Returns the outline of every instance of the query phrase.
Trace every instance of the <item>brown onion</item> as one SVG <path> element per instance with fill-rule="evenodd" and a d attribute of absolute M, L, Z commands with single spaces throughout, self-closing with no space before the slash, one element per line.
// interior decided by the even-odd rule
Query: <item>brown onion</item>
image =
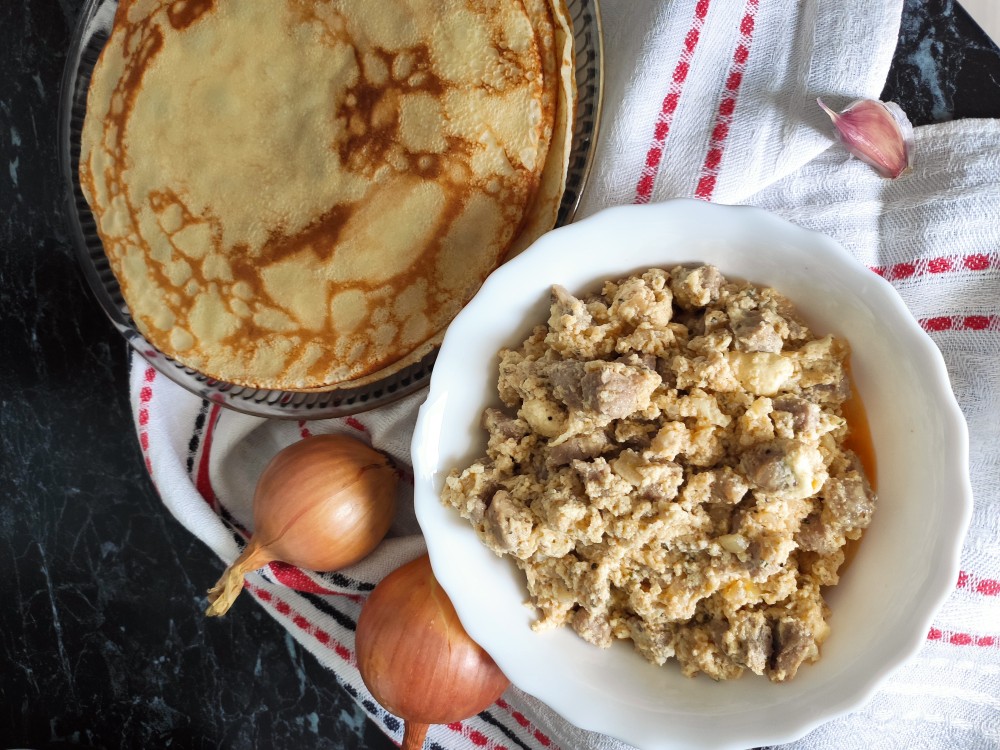
<path fill-rule="evenodd" d="M 342 435 L 318 435 L 295 443 L 281 450 L 265 468 L 256 486 L 253 502 L 254 535 L 242 553 L 209 592 L 208 616 L 220 616 L 229 609 L 242 589 L 245 574 L 277 561 L 316 571 L 333 571 L 359 561 L 370 553 L 386 535 L 393 518 L 395 507 L 396 472 L 384 455 L 356 439 Z"/>
<path fill-rule="evenodd" d="M 470 638 L 461 624 L 451 602 L 434 577 L 428 556 L 424 555 L 394 571 L 376 586 L 363 607 L 357 624 L 356 649 L 359 668 L 363 681 L 377 701 L 388 711 L 404 720 L 405 726 L 402 750 L 417 750 L 422 747 L 429 725 L 461 721 L 480 712 L 497 700 L 510 683 L 488 654 Z"/>

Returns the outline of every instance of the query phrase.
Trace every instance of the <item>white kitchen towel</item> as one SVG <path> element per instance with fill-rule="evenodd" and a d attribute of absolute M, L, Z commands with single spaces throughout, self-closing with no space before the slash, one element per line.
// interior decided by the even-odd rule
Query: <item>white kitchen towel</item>
<path fill-rule="evenodd" d="M 972 469 L 977 509 L 957 590 L 939 616 L 919 657 L 894 677 L 864 710 L 825 725 L 796 744 L 802 748 L 921 747 L 1000 747 L 1000 475 L 996 453 L 1000 407 L 998 304 L 1000 295 L 1000 197 L 996 185 L 1000 128 L 994 120 L 918 128 L 915 173 L 892 184 L 833 147 L 829 122 L 813 101 L 820 94 L 835 104 L 880 93 L 896 41 L 902 2 L 791 0 L 604 0 L 606 87 L 603 133 L 581 216 L 611 205 L 681 196 L 760 205 L 840 239 L 858 258 L 891 280 L 943 350 L 972 433 Z M 350 418 L 303 423 L 261 420 L 231 412 L 188 394 L 135 357 L 131 386 L 138 435 L 151 476 L 170 511 L 228 564 L 252 529 L 250 504 L 255 481 L 266 462 L 280 447 L 309 435 L 337 431 L 355 435 L 405 462 L 420 393 L 391 406 Z M 412 512 L 412 494 L 405 476 L 400 485 L 400 512 L 387 541 L 364 562 L 334 574 L 319 575 L 276 563 L 249 577 L 247 592 L 325 665 L 387 733 L 399 740 L 401 724 L 375 704 L 359 679 L 354 656 L 354 627 L 365 595 L 384 575 L 425 549 Z M 469 720 L 430 730 L 431 748 L 622 749 L 620 742 L 576 730 L 535 700 L 512 688 L 489 710 Z M 202 571 L 206 588 L 217 579 L 220 569 Z"/>
<path fill-rule="evenodd" d="M 944 355 L 954 391 L 969 426 L 974 515 L 962 554 L 962 566 L 955 591 L 938 614 L 921 654 L 897 673 L 863 710 L 824 725 L 793 746 L 797 748 L 1000 748 L 1000 319 L 1000 120 L 966 120 L 915 128 L 915 171 L 896 181 L 885 180 L 837 146 L 745 202 L 773 211 L 798 225 L 833 236 L 865 264 L 890 281 Z"/>
<path fill-rule="evenodd" d="M 829 119 L 814 103 L 819 95 L 833 102 L 877 97 L 884 86 L 899 32 L 902 0 L 766 0 L 603 0 L 606 63 L 603 136 L 590 184 L 581 205 L 580 217 L 611 205 L 691 196 L 724 203 L 739 202 L 809 161 L 831 145 Z"/>

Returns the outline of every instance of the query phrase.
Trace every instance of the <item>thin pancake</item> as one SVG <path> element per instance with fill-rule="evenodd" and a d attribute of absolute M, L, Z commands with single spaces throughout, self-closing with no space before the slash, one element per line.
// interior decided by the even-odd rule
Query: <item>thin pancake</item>
<path fill-rule="evenodd" d="M 556 97 L 554 125 L 539 186 L 533 198 L 530 210 L 526 213 L 525 222 L 504 258 L 508 260 L 524 250 L 543 234 L 555 225 L 566 184 L 572 141 L 572 132 L 575 115 L 577 95 L 575 75 L 574 38 L 571 20 L 565 0 L 545 0 L 550 6 L 551 16 L 555 21 L 552 59 L 556 77 Z"/>
<path fill-rule="evenodd" d="M 510 247 L 506 260 L 526 249 L 532 242 L 555 225 L 565 187 L 572 143 L 572 133 L 577 97 L 574 56 L 575 52 L 571 18 L 565 0 L 526 0 L 525 6 L 536 32 L 536 38 L 542 54 L 543 78 L 543 116 L 551 107 L 552 125 L 547 134 L 550 140 L 547 147 L 543 172 L 521 226 Z M 435 347 L 440 345 L 444 334 L 442 330 L 408 355 L 391 366 L 370 376 L 351 381 L 352 386 L 365 384 L 418 362 Z"/>
<path fill-rule="evenodd" d="M 545 163 L 552 138 L 557 115 L 558 96 L 560 84 L 560 73 L 556 51 L 556 32 L 550 0 L 523 0 L 526 11 L 533 28 L 539 51 L 542 77 L 541 110 L 542 120 L 546 125 L 541 137 L 538 158 Z M 525 225 L 530 219 L 527 213 L 524 218 Z"/>
<path fill-rule="evenodd" d="M 159 350 L 212 377 L 258 388 L 313 389 L 364 377 L 402 359 L 439 333 L 502 258 L 539 184 L 552 125 L 544 104 L 544 77 L 535 32 L 521 0 L 412 0 L 374 4 L 348 0 L 280 0 L 264 3 L 212 0 L 122 0 L 112 35 L 92 76 L 81 154 L 81 184 L 95 213 L 104 246 L 138 328 Z"/>

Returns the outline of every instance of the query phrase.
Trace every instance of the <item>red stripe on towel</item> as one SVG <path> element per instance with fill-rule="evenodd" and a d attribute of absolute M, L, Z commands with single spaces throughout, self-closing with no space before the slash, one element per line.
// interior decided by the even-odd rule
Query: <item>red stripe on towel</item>
<path fill-rule="evenodd" d="M 363 433 L 368 435 L 369 431 L 368 428 L 362 423 L 354 417 L 346 417 L 344 420 L 345 424 L 355 430 Z"/>
<path fill-rule="evenodd" d="M 221 409 L 219 404 L 213 403 L 210 411 L 202 445 L 202 453 L 196 480 L 196 488 L 201 495 L 213 510 L 217 512 L 219 503 L 211 483 L 209 466 L 210 462 L 210 455 L 215 428 L 218 422 Z"/>
<path fill-rule="evenodd" d="M 356 668 L 357 664 L 355 655 L 345 646 L 338 641 L 329 633 L 313 623 L 297 612 L 286 602 L 267 591 L 245 581 L 243 586 L 261 602 L 276 611 L 300 630 L 311 635 L 321 644 L 335 653 L 345 662 Z"/>
<path fill-rule="evenodd" d="M 358 594 L 340 591 L 323 586 L 298 567 L 280 562 L 271 562 L 269 565 L 271 572 L 276 580 L 282 584 L 294 590 L 307 593 L 342 596 L 360 604 L 364 601 L 364 597 Z"/>
<path fill-rule="evenodd" d="M 150 415 L 150 406 L 153 394 L 152 385 L 156 376 L 156 370 L 150 366 L 144 372 L 144 383 L 139 392 L 138 426 L 140 446 L 147 471 L 152 478 L 153 472 L 152 462 L 149 454 L 149 441 L 148 426 Z"/>
<path fill-rule="evenodd" d="M 533 735 L 543 746 L 552 750 L 560 750 L 552 741 L 552 740 L 538 729 L 532 725 L 530 721 L 520 712 L 516 710 L 511 706 L 501 697 L 496 701 L 496 705 L 511 715 L 521 728 L 531 731 Z"/>
<path fill-rule="evenodd" d="M 696 5 L 694 15 L 684 41 L 684 45 L 679 58 L 673 69 L 672 77 L 654 127 L 652 142 L 647 152 L 645 163 L 636 188 L 635 203 L 648 203 L 652 195 L 655 179 L 661 165 L 665 143 L 669 134 L 674 114 L 680 101 L 693 57 L 700 39 L 705 19 L 709 10 L 710 0 L 699 0 Z"/>
<path fill-rule="evenodd" d="M 998 639 L 993 636 L 975 636 L 967 633 L 951 632 L 943 631 L 936 628 L 931 628 L 927 636 L 928 640 L 945 642 L 953 645 L 962 646 L 993 647 L 997 645 Z"/>
<path fill-rule="evenodd" d="M 486 750 L 508 750 L 507 746 L 498 744 L 492 741 L 477 730 L 469 728 L 461 722 L 454 722 L 449 724 L 445 725 L 448 729 L 460 734 L 468 739 L 476 746 L 486 748 Z"/>
<path fill-rule="evenodd" d="M 920 319 L 919 323 L 927 332 L 962 331 L 989 331 L 993 332 L 1000 331 L 1000 316 L 994 315 L 955 315 L 953 316 L 942 316 Z"/>
<path fill-rule="evenodd" d="M 966 589 L 985 596 L 996 596 L 1000 595 L 1000 580 L 981 578 L 961 570 L 956 586 L 959 589 Z"/>
<path fill-rule="evenodd" d="M 1000 255 L 993 253 L 976 253 L 965 255 L 945 256 L 927 259 L 921 258 L 912 262 L 900 263 L 890 266 L 875 266 L 870 269 L 890 281 L 896 281 L 928 275 L 969 271 L 982 271 L 1000 267 Z"/>
<path fill-rule="evenodd" d="M 716 186 L 717 177 L 724 157 L 726 142 L 731 128 L 747 62 L 749 58 L 753 40 L 759 0 L 747 0 L 743 16 L 740 23 L 740 35 L 725 82 L 725 88 L 720 102 L 707 153 L 695 191 L 695 197 L 704 200 L 711 200 Z"/>

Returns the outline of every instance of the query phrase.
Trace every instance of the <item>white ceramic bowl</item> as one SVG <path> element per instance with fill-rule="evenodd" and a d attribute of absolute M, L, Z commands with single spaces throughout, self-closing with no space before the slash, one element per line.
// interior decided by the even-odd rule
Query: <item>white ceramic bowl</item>
<path fill-rule="evenodd" d="M 679 200 L 653 205 L 614 208 L 545 235 L 523 254 L 495 272 L 448 330 L 435 366 L 427 400 L 420 411 L 412 446 L 416 510 L 437 578 L 450 596 L 465 627 L 518 687 L 542 700 L 576 726 L 612 735 L 646 750 L 749 747 L 795 740 L 822 722 L 862 706 L 887 676 L 921 647 L 934 614 L 957 580 L 960 549 L 971 512 L 966 425 L 953 395 L 942 356 L 887 282 L 858 263 L 832 239 L 794 226 L 762 210 Z M 682 676 L 674 662 L 659 668 L 647 663 L 624 641 L 605 651 L 589 645 L 568 628 L 541 634 L 532 632 L 522 576 L 509 560 L 500 559 L 481 545 L 468 523 L 440 503 L 438 494 L 448 471 L 485 454 L 485 433 L 478 427 L 483 407 L 499 403 L 496 393 L 498 349 L 519 344 L 533 326 L 547 319 L 550 286 L 556 282 L 579 294 L 597 288 L 600 282 L 651 267 L 669 267 L 682 263 L 713 263 L 725 274 L 777 288 L 792 300 L 814 330 L 846 336 L 852 346 L 852 371 L 868 414 L 877 461 L 879 505 L 854 560 L 837 587 L 827 592 L 832 632 L 817 663 L 804 666 L 789 684 L 775 684 L 750 674 L 729 683 Z"/>

